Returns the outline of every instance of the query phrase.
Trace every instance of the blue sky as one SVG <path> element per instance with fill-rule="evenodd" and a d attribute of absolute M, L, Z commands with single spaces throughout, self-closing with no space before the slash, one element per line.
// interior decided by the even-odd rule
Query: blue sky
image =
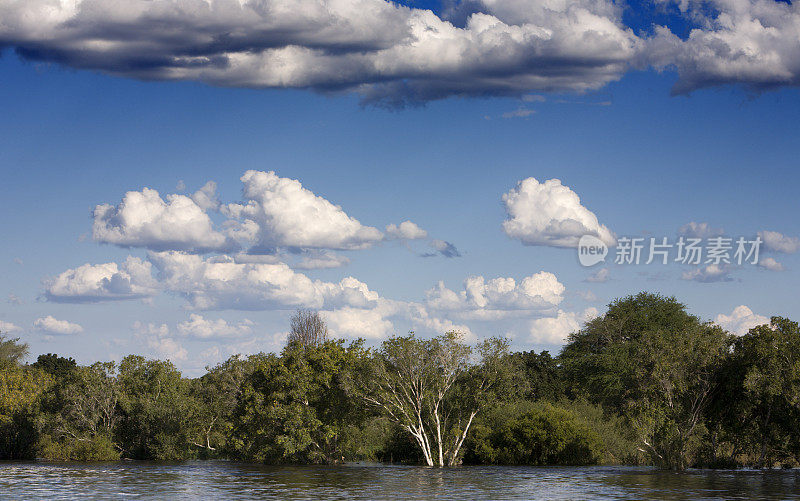
<path fill-rule="evenodd" d="M 678 296 L 695 314 L 740 332 L 774 314 L 797 318 L 798 221 L 797 118 L 800 96 L 795 86 L 757 80 L 745 71 L 726 79 L 682 67 L 685 54 L 666 66 L 633 64 L 608 81 L 592 75 L 591 88 L 577 92 L 572 81 L 561 86 L 482 88 L 473 95 L 456 85 L 440 99 L 424 81 L 410 105 L 404 91 L 382 89 L 379 106 L 365 100 L 370 91 L 287 84 L 248 88 L 227 80 L 213 87 L 204 76 L 175 79 L 123 69 L 115 64 L 128 55 L 103 56 L 86 70 L 80 48 L 56 58 L 28 53 L 17 32 L 0 37 L 7 48 L 0 59 L 0 153 L 2 229 L 0 327 L 30 343 L 32 354 L 54 352 L 88 362 L 135 353 L 169 358 L 191 375 L 237 351 L 279 350 L 291 311 L 302 306 L 322 309 L 338 337 L 370 336 L 370 342 L 413 329 L 425 336 L 450 328 L 467 330 L 471 340 L 497 334 L 510 336 L 516 349 L 558 350 L 564 335 L 614 298 L 644 290 Z M 281 297 L 235 287 L 223 299 L 203 289 L 212 306 L 192 304 L 198 288 L 212 287 L 183 275 L 171 282 L 154 268 L 147 292 L 118 298 L 91 296 L 75 285 L 69 294 L 53 295 L 54 279 L 84 265 L 122 264 L 131 256 L 150 266 L 153 253 L 170 251 L 169 245 L 126 234 L 124 243 L 93 231 L 93 209 L 103 203 L 117 210 L 127 193 L 152 188 L 163 201 L 170 193 L 190 196 L 211 180 L 223 205 L 243 203 L 243 174 L 250 170 L 275 173 L 279 183 L 301 182 L 306 197 L 318 196 L 362 227 L 376 229 L 382 237 L 358 240 L 361 247 L 307 237 L 303 245 L 291 245 L 293 228 L 279 230 L 261 222 L 259 237 L 277 247 L 269 264 L 235 264 L 242 269 L 286 274 L 318 285 L 281 286 Z M 555 178 L 580 198 L 580 207 L 617 236 L 676 237 L 689 222 L 704 223 L 730 237 L 754 237 L 760 232 L 777 232 L 760 250 L 783 268 L 746 265 L 713 273 L 703 282 L 691 279 L 694 267 L 683 265 L 614 265 L 612 249 L 607 263 L 590 268 L 579 266 L 575 246 L 525 245 L 502 229 L 509 210 L 501 198 L 528 177 L 542 183 Z M 513 278 L 516 288 L 505 296 L 486 285 L 484 306 L 464 288 L 468 277 Z M 220 235 L 244 220 L 217 206 L 198 209 Z M 334 268 L 304 269 L 298 260 L 313 253 L 350 260 Z M 385 225 L 411 221 L 426 232 L 425 238 L 390 238 Z M 187 252 L 179 246 L 172 251 L 209 262 L 236 252 Z M 650 25 L 640 12 L 626 12 L 619 25 L 635 27 Z M 445 308 L 433 290 L 440 281 L 458 300 Z M 436 240 L 450 242 L 462 255 L 450 258 L 436 252 Z M 671 95 L 676 82 L 686 80 L 697 86 L 687 95 Z M 328 216 L 299 212 L 312 229 Z M 685 40 L 684 20 L 672 16 L 669 26 Z M 521 289 L 524 278 L 534 276 L 539 294 Z M 114 218 L 104 221 L 115 231 L 132 231 Z M 538 220 L 551 209 L 543 207 L 522 217 Z M 349 276 L 362 284 L 352 290 L 340 284 Z M 405 108 L 385 107 L 401 93 Z M 607 280 L 585 281 L 606 268 Z M 300 200 L 280 209 L 291 212 L 304 202 Z M 323 291 L 335 285 L 351 295 Z M 709 89 L 701 82 L 720 80 Z"/>

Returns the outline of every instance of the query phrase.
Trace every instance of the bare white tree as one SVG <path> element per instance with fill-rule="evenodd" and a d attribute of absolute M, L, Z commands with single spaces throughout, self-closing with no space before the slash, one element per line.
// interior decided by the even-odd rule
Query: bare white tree
<path fill-rule="evenodd" d="M 509 373 L 504 368 L 507 351 L 507 341 L 497 338 L 487 340 L 479 346 L 480 360 L 478 364 L 471 363 L 472 349 L 461 341 L 460 333 L 451 332 L 430 340 L 418 340 L 413 335 L 392 338 L 384 342 L 367 367 L 353 378 L 353 390 L 368 403 L 381 409 L 414 438 L 429 466 L 452 466 L 458 464 L 460 451 L 476 415 L 489 399 L 489 394 L 502 386 L 503 379 Z"/>

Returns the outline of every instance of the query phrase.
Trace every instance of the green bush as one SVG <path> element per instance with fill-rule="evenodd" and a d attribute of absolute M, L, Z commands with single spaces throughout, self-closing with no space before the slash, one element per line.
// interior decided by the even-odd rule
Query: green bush
<path fill-rule="evenodd" d="M 634 431 L 620 416 L 603 410 L 601 406 L 589 402 L 584 399 L 572 400 L 561 399 L 557 405 L 573 413 L 599 435 L 604 446 L 602 464 L 620 464 L 633 465 L 648 464 L 648 459 L 637 446 L 636 437 Z"/>
<path fill-rule="evenodd" d="M 464 458 L 465 463 L 482 464 L 529 465 L 586 465 L 599 463 L 603 459 L 604 447 L 601 437 L 573 412 L 547 403 L 518 402 L 519 403 L 500 406 L 490 411 L 476 424 Z"/>
<path fill-rule="evenodd" d="M 100 435 L 89 438 L 76 438 L 70 437 L 55 441 L 48 434 L 40 439 L 38 455 L 41 459 L 59 461 L 110 461 L 120 459 L 120 454 L 111 441 L 110 437 Z"/>

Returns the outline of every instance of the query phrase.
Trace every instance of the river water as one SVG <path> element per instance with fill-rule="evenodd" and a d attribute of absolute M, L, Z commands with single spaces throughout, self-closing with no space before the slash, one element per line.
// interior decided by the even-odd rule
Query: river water
<path fill-rule="evenodd" d="M 412 466 L 368 465 L 275 467 L 225 462 L 197 462 L 180 463 L 119 462 L 86 464 L 66 463 L 0 462 L 0 499 L 19 500 L 58 499 L 161 499 L 170 501 L 204 499 L 254 499 L 307 500 L 348 499 L 363 500 L 396 499 L 404 501 L 434 499 L 449 500 L 507 499 L 511 500 L 650 499 L 723 500 L 746 499 L 800 499 L 800 471 L 724 471 L 696 470 L 679 473 L 632 467 L 582 467 L 578 468 L 490 467 L 429 468 Z"/>

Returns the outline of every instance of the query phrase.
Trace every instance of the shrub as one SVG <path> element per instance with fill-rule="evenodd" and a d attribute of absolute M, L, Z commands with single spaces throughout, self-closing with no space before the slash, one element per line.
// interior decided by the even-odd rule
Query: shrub
<path fill-rule="evenodd" d="M 531 465 L 586 465 L 599 463 L 603 457 L 604 447 L 600 436 L 574 413 L 548 403 L 522 402 L 500 406 L 487 413 L 475 427 L 465 458 L 465 462 L 481 464 Z"/>
<path fill-rule="evenodd" d="M 100 435 L 85 439 L 69 437 L 58 441 L 54 440 L 48 435 L 42 437 L 39 446 L 39 456 L 41 459 L 58 461 L 111 461 L 120 459 L 120 453 L 114 446 L 110 438 L 106 436 Z"/>

